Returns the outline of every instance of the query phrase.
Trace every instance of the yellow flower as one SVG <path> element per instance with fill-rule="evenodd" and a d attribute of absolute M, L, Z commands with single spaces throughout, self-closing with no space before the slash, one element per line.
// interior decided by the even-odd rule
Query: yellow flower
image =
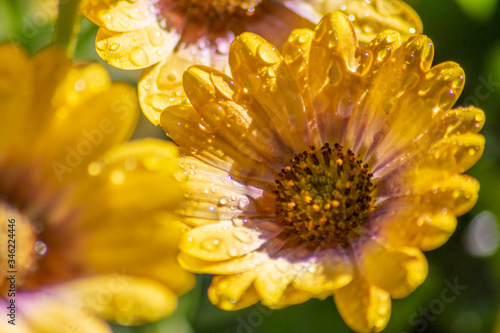
<path fill-rule="evenodd" d="M 181 239 L 179 260 L 182 266 L 194 272 L 215 274 L 209 292 L 209 300 L 225 310 L 239 309 L 260 301 L 267 306 L 276 308 L 303 302 L 312 297 L 322 298 L 332 295 L 340 313 L 350 327 L 361 332 L 382 330 L 387 324 L 391 309 L 391 298 L 404 298 L 425 280 L 428 267 L 423 251 L 434 249 L 446 242 L 456 227 L 456 216 L 464 214 L 476 203 L 479 187 L 476 180 L 462 173 L 474 164 L 483 153 L 484 137 L 477 134 L 484 122 L 484 112 L 473 107 L 452 108 L 463 88 L 464 72 L 456 63 L 447 62 L 431 67 L 434 46 L 426 36 L 414 36 L 404 41 L 396 31 L 385 30 L 363 48 L 359 48 L 352 24 L 342 12 L 325 15 L 314 31 L 303 29 L 293 31 L 280 54 L 274 46 L 255 34 L 245 33 L 236 38 L 228 52 L 232 78 L 214 69 L 203 66 L 192 66 L 183 74 L 183 84 L 190 103 L 167 107 L 161 116 L 162 127 L 181 147 L 182 182 L 188 194 L 178 210 L 192 229 Z"/>
<path fill-rule="evenodd" d="M 91 0 L 83 0 L 82 11 L 85 16 L 100 27 L 96 37 L 96 50 L 105 61 L 116 67 L 124 69 L 139 69 L 152 66 L 143 72 L 138 86 L 141 107 L 148 119 L 156 125 L 160 123 L 160 115 L 165 107 L 185 101 L 181 83 L 182 74 L 190 65 L 197 64 L 209 65 L 222 71 L 227 70 L 227 54 L 233 37 L 245 31 L 258 33 L 268 39 L 277 46 L 281 46 L 293 28 L 312 28 L 325 13 L 337 10 L 343 10 L 354 24 L 361 41 L 368 42 L 378 33 L 388 28 L 394 29 L 407 36 L 421 32 L 422 26 L 419 17 L 408 5 L 398 0 L 229 0 L 107 0 L 103 1 Z"/>
<path fill-rule="evenodd" d="M 11 319 L 20 332 L 112 332 L 101 318 L 124 324 L 132 324 L 157 320 L 171 313 L 176 306 L 177 294 L 189 290 L 194 282 L 193 275 L 181 269 L 176 260 L 178 241 L 183 227 L 173 212 L 183 194 L 172 176 L 178 168 L 175 145 L 151 139 L 118 145 L 129 137 L 137 121 L 138 109 L 135 89 L 123 83 L 111 83 L 105 68 L 97 64 L 73 65 L 63 51 L 48 47 L 31 59 L 17 46 L 5 44 L 0 47 L 0 249 L 0 307 L 14 316 L 0 320 L 0 332 L 10 332 L 14 326 L 6 321 Z M 7 309 L 12 303 L 16 309 Z"/>

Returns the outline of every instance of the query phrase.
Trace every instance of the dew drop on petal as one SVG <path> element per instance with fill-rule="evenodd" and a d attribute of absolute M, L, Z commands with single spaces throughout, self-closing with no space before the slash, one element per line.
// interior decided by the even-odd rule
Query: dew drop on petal
<path fill-rule="evenodd" d="M 164 43 L 164 39 L 163 35 L 159 30 L 153 29 L 148 29 L 147 32 L 148 38 L 150 41 L 151 45 L 155 46 L 156 47 L 160 46 Z"/>
<path fill-rule="evenodd" d="M 244 243 L 251 243 L 253 240 L 250 233 L 243 229 L 238 229 L 233 232 L 233 236 L 240 241 Z"/>
<path fill-rule="evenodd" d="M 247 209 L 250 203 L 249 199 L 246 196 L 241 198 L 238 201 L 238 208 L 242 210 L 243 210 Z"/>
<path fill-rule="evenodd" d="M 39 240 L 35 242 L 34 249 L 36 253 L 43 256 L 44 255 L 45 255 L 48 249 L 46 242 L 40 241 Z"/>
<path fill-rule="evenodd" d="M 131 49 L 129 57 L 131 63 L 137 66 L 145 66 L 148 64 L 149 60 L 148 56 L 144 50 L 140 47 L 135 47 Z"/>
<path fill-rule="evenodd" d="M 217 250 L 220 246 L 220 240 L 216 238 L 212 238 L 204 241 L 201 245 L 204 249 L 209 251 L 213 251 Z"/>

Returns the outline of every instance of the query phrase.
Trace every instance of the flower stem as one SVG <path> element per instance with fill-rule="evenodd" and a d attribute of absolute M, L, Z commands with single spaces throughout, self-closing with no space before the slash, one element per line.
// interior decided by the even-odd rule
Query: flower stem
<path fill-rule="evenodd" d="M 54 44 L 67 52 L 69 56 L 72 56 L 75 50 L 77 37 L 80 29 L 80 0 L 59 0 L 59 14 L 56 23 L 54 34 Z"/>

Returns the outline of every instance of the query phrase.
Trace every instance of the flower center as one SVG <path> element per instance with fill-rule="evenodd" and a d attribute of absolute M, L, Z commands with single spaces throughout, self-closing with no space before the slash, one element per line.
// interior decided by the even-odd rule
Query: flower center
<path fill-rule="evenodd" d="M 181 0 L 182 5 L 186 11 L 194 15 L 199 14 L 209 17 L 219 17 L 219 18 L 239 12 L 245 13 L 250 16 L 254 12 L 255 8 L 262 0 Z"/>
<path fill-rule="evenodd" d="M 327 142 L 319 151 L 311 146 L 310 151 L 299 154 L 291 160 L 291 164 L 280 172 L 276 181 L 277 187 L 277 220 L 284 225 L 287 236 L 296 236 L 301 243 L 305 243 L 309 248 L 330 248 L 340 245 L 345 247 L 351 239 L 359 236 L 363 227 L 367 222 L 367 215 L 373 208 L 372 193 L 374 188 L 367 164 L 357 158 L 351 150 L 343 151 L 343 147 L 336 143 L 332 149 Z"/>
<path fill-rule="evenodd" d="M 23 209 L 18 209 L 8 201 L 0 200 L 0 234 L 3 239 L 0 243 L 4 247 L 0 253 L 0 257 L 5 269 L 0 275 L 0 297 L 6 297 L 12 287 L 9 278 L 14 276 L 16 291 L 35 290 L 41 286 L 54 284 L 71 279 L 75 274 L 77 267 L 70 261 L 65 259 L 65 253 L 70 249 L 65 242 L 68 238 L 71 243 L 71 237 L 64 238 L 45 223 L 33 217 Z"/>

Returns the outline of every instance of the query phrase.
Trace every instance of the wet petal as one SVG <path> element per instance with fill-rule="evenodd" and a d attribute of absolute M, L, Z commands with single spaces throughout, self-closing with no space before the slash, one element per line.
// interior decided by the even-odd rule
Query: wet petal
<path fill-rule="evenodd" d="M 340 314 L 346 323 L 354 330 L 360 332 L 379 332 L 385 328 L 389 320 L 391 309 L 391 301 L 389 293 L 369 283 L 358 275 L 351 283 L 337 291 L 334 295 L 335 303 Z"/>
<path fill-rule="evenodd" d="M 352 281 L 353 275 L 353 268 L 350 260 L 341 247 L 340 249 L 322 250 L 316 259 L 315 256 L 307 262 L 294 279 L 293 284 L 296 289 L 308 291 L 314 294 L 320 294 L 326 291 L 334 291 L 346 285 Z"/>
<path fill-rule="evenodd" d="M 282 229 L 278 229 L 273 233 L 248 227 L 235 227 L 231 221 L 227 221 L 196 228 L 188 232 L 182 240 L 179 246 L 181 250 L 190 255 L 208 261 L 219 261 L 226 260 L 244 255 L 258 249 L 271 238 L 280 233 Z"/>
<path fill-rule="evenodd" d="M 114 274 L 82 279 L 71 282 L 67 286 L 67 295 L 71 295 L 81 300 L 81 307 L 86 310 L 99 316 L 123 325 L 139 324 L 147 322 L 154 322 L 172 313 L 175 309 L 177 305 L 177 296 L 170 290 L 163 285 L 152 280 L 139 278 L 132 276 Z"/>
<path fill-rule="evenodd" d="M 215 262 L 202 260 L 182 252 L 180 253 L 178 258 L 179 262 L 183 268 L 196 273 L 225 274 L 235 274 L 245 272 L 261 264 L 269 259 L 269 254 L 265 252 L 255 252 L 255 251 L 241 257 L 224 261 L 219 261 Z"/>
<path fill-rule="evenodd" d="M 153 23 L 157 20 L 155 4 L 155 0 L 144 0 L 132 2 L 126 1 L 122 1 L 106 0 L 102 1 L 84 0 L 81 5 L 81 11 L 88 19 L 97 25 L 113 31 L 129 31 L 141 29 L 146 27 Z"/>
<path fill-rule="evenodd" d="M 344 0 L 338 1 L 326 0 L 314 0 L 305 2 L 296 0 L 280 0 L 284 5 L 306 17 L 313 22 L 318 22 L 321 16 L 329 12 L 342 11 L 350 20 L 355 28 L 359 40 L 363 43 L 368 43 L 378 34 L 385 30 L 396 30 L 407 38 L 412 35 L 422 33 L 422 23 L 417 13 L 408 5 L 402 1 L 394 0 L 376 0 L 372 1 L 360 0 Z"/>
<path fill-rule="evenodd" d="M 237 310 L 251 305 L 255 303 L 259 300 L 259 296 L 252 285 L 258 274 L 258 270 L 251 270 L 244 273 L 233 275 L 225 275 L 213 277 L 210 287 L 208 290 L 208 296 L 211 302 L 220 308 L 226 310 Z"/>
<path fill-rule="evenodd" d="M 292 152 L 297 153 L 306 149 L 308 145 L 308 136 L 304 105 L 296 82 L 290 70 L 275 47 L 259 36 L 249 33 L 244 33 L 235 39 L 230 48 L 229 63 L 235 81 L 244 88 L 244 92 L 255 99 L 260 105 Z"/>
<path fill-rule="evenodd" d="M 102 27 L 99 30 L 96 37 L 96 51 L 103 60 L 115 67 L 122 69 L 141 69 L 155 64 L 159 62 L 170 54 L 179 40 L 180 36 L 173 30 L 169 32 L 163 30 L 158 24 L 154 24 L 141 29 L 128 32 L 119 32 L 108 30 Z"/>
<path fill-rule="evenodd" d="M 361 274 L 365 276 L 367 283 L 372 284 L 390 293 L 392 298 L 402 298 L 407 296 L 426 280 L 428 269 L 427 260 L 421 251 L 415 248 L 408 247 L 394 248 L 375 241 L 369 241 L 362 245 L 359 256 L 361 260 L 360 265 Z"/>

